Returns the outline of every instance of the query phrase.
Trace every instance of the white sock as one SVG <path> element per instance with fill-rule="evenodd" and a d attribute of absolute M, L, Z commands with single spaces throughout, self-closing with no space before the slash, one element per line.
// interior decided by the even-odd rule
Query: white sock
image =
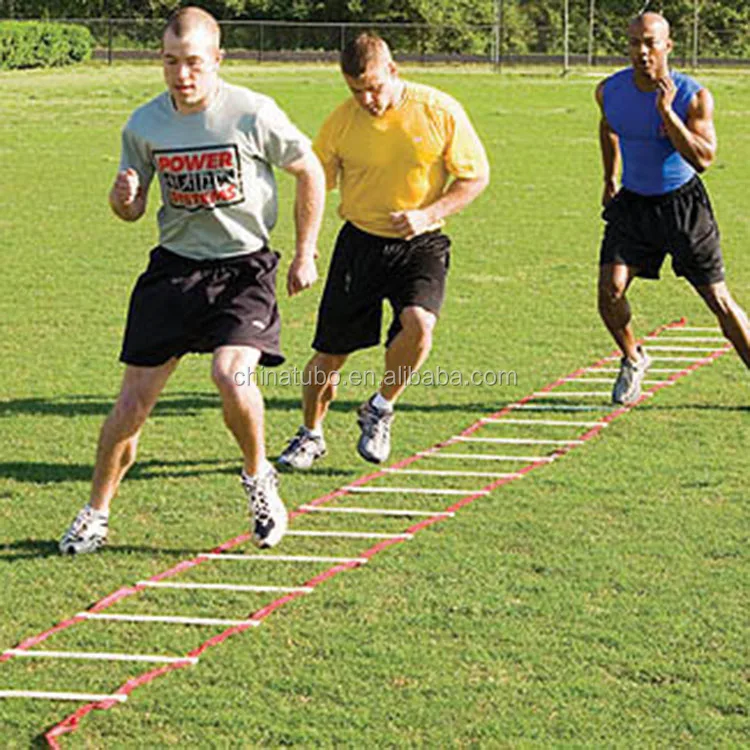
<path fill-rule="evenodd" d="M 319 438 L 323 438 L 323 430 L 322 425 L 311 429 L 303 425 L 301 429 L 304 429 L 305 433 L 311 437 Z"/>
<path fill-rule="evenodd" d="M 257 472 L 252 475 L 248 474 L 243 467 L 242 473 L 243 477 L 254 480 L 266 475 L 269 471 L 273 471 L 273 467 L 271 463 L 266 459 L 265 459 L 258 468 Z"/>
<path fill-rule="evenodd" d="M 108 519 L 109 514 L 108 510 L 104 511 L 98 510 L 92 507 L 90 503 L 86 505 L 90 509 L 94 516 L 103 519 Z"/>
<path fill-rule="evenodd" d="M 376 408 L 381 411 L 393 412 L 394 408 L 394 403 L 385 399 L 379 391 L 371 398 L 371 404 Z"/>

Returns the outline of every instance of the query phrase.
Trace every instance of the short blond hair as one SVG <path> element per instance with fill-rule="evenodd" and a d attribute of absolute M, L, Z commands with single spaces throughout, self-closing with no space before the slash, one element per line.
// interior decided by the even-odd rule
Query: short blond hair
<path fill-rule="evenodd" d="M 169 18 L 164 29 L 164 35 L 168 32 L 173 33 L 175 37 L 182 38 L 186 36 L 197 29 L 202 29 L 214 37 L 217 49 L 220 45 L 220 28 L 218 23 L 212 15 L 203 9 L 196 6 L 187 6 L 174 12 Z"/>
<path fill-rule="evenodd" d="M 389 63 L 392 59 L 390 50 L 387 43 L 380 36 L 373 32 L 363 32 L 345 46 L 340 55 L 340 64 L 343 73 L 352 78 L 358 78 L 363 75 L 369 63 L 382 60 Z"/>

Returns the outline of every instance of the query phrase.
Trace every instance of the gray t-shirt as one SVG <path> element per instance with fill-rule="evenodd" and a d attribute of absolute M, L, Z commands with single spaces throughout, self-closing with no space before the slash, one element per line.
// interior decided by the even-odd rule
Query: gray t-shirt
<path fill-rule="evenodd" d="M 216 97 L 205 111 L 193 114 L 180 114 L 175 108 L 167 91 L 136 110 L 123 130 L 120 170 L 132 168 L 138 172 L 144 193 L 157 173 L 163 198 L 158 214 L 160 245 L 175 253 L 198 260 L 230 257 L 256 251 L 267 245 L 270 232 L 277 220 L 277 191 L 272 166 L 283 167 L 310 152 L 310 140 L 298 130 L 271 98 L 221 81 Z"/>

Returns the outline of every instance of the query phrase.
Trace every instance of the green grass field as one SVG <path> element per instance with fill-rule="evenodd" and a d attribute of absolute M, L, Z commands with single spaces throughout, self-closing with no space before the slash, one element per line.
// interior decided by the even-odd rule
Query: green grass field
<path fill-rule="evenodd" d="M 750 744 L 749 511 L 747 464 L 750 441 L 749 376 L 733 353 L 664 391 L 562 461 L 497 491 L 436 526 L 273 614 L 266 623 L 207 652 L 198 666 L 174 673 L 134 692 L 127 704 L 87 717 L 64 747 L 242 747 L 296 745 L 301 747 L 738 746 Z M 113 511 L 111 544 L 98 556 L 59 558 L 55 542 L 87 497 L 97 431 L 120 385 L 117 358 L 130 288 L 156 238 L 153 199 L 147 218 L 131 226 L 112 217 L 105 199 L 118 162 L 120 129 L 132 109 L 162 89 L 160 70 L 147 66 L 90 67 L 73 70 L 0 74 L 0 543 L 0 651 L 58 623 L 124 585 L 155 574 L 246 530 L 245 505 L 237 480 L 238 452 L 223 424 L 206 357 L 189 357 L 179 368 L 143 435 L 139 462 L 125 482 Z M 454 246 L 447 301 L 428 369 L 516 371 L 517 386 L 410 389 L 396 419 L 394 460 L 407 456 L 613 349 L 596 313 L 595 283 L 599 237 L 600 171 L 593 76 L 554 77 L 439 69 L 407 71 L 409 76 L 451 92 L 465 104 L 487 146 L 493 167 L 493 184 L 471 209 L 448 225 Z M 706 179 L 722 229 L 730 288 L 750 308 L 750 221 L 747 210 L 747 165 L 750 161 L 750 77 L 736 72 L 699 76 L 716 95 L 720 156 Z M 272 95 L 311 135 L 346 91 L 335 69 L 227 65 L 226 79 Z M 354 410 L 370 390 L 344 386 L 326 424 L 330 453 L 318 470 L 283 477 L 283 496 L 294 507 L 369 472 L 357 455 Z M 215 632 L 184 627 L 90 623 L 67 629 L 39 648 L 185 654 Z M 14 659 L 0 665 L 0 688 L 109 692 L 148 666 Z M 154 591 L 114 606 L 112 612 L 167 612 L 241 619 L 273 597 Z M 667 269 L 660 284 L 637 283 L 631 294 L 640 333 L 685 314 L 697 326 L 713 322 L 695 295 Z M 25 700 L 0 700 L 0 746 L 25 748 L 77 706 Z M 321 284 L 312 293 L 281 301 L 287 363 L 301 368 L 308 355 Z M 300 584 L 320 569 L 221 564 L 201 566 L 182 580 Z M 269 452 L 276 455 L 300 422 L 298 390 L 277 385 L 266 389 Z M 368 543 L 286 540 L 286 553 L 357 554 Z M 291 181 L 281 176 L 282 210 L 274 245 L 288 257 L 292 246 Z M 339 222 L 331 196 L 321 244 L 323 272 Z M 379 368 L 381 352 L 373 349 L 350 360 L 357 369 Z M 353 528 L 363 523 L 315 518 L 315 528 Z M 369 527 L 397 531 L 409 523 L 385 518 Z"/>

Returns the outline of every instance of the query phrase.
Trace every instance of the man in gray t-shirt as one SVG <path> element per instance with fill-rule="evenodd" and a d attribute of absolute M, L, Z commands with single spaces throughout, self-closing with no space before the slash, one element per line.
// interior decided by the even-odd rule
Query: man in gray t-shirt
<path fill-rule="evenodd" d="M 132 293 L 121 357 L 126 367 L 120 394 L 100 433 L 90 499 L 59 543 L 62 553 L 93 552 L 106 542 L 109 504 L 134 459 L 141 429 L 181 356 L 192 351 L 213 353 L 212 376 L 220 392 L 225 422 L 243 453 L 242 483 L 247 493 L 253 526 L 253 540 L 259 547 L 272 547 L 284 536 L 288 516 L 280 498 L 276 473 L 265 458 L 262 397 L 253 377 L 257 364 L 276 365 L 283 361 L 279 346 L 280 322 L 274 287 L 278 256 L 268 248 L 269 235 L 277 219 L 277 191 L 272 167 L 280 167 L 296 178 L 296 251 L 287 275 L 287 291 L 291 295 L 311 286 L 317 278 L 315 259 L 325 191 L 324 173 L 307 140 L 270 98 L 220 80 L 219 26 L 211 15 L 193 6 L 176 11 L 168 23 L 163 37 L 162 56 L 167 91 L 136 110 L 123 130 L 120 169 L 108 199 L 116 216 L 133 222 L 144 215 L 150 183 L 157 177 L 163 203 L 158 213 L 159 243 Z"/>

